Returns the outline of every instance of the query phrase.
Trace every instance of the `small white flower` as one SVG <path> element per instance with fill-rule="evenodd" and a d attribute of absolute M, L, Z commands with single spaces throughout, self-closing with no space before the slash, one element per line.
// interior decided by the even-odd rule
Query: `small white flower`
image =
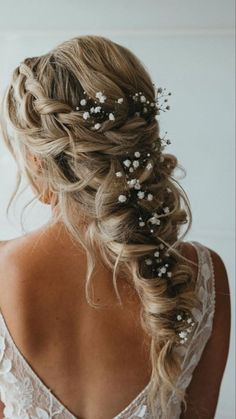
<path fill-rule="evenodd" d="M 160 253 L 159 251 L 155 251 L 154 254 L 155 257 L 159 257 Z"/>
<path fill-rule="evenodd" d="M 149 259 L 149 258 L 145 260 L 145 262 L 147 265 L 151 265 L 152 263 L 152 259 Z"/>
<path fill-rule="evenodd" d="M 166 273 L 166 266 L 165 268 L 164 266 L 160 268 L 160 272 L 165 273 Z"/>
<path fill-rule="evenodd" d="M 80 109 L 78 105 L 75 109 L 78 110 Z"/>
<path fill-rule="evenodd" d="M 135 157 L 138 158 L 142 155 L 141 154 L 139 151 L 136 151 L 134 154 Z"/>
<path fill-rule="evenodd" d="M 164 207 L 163 209 L 164 213 L 169 213 L 170 212 L 169 207 Z"/>
<path fill-rule="evenodd" d="M 144 193 L 143 191 L 139 191 L 137 194 L 137 195 L 139 199 L 143 199 L 145 194 Z"/>
<path fill-rule="evenodd" d="M 134 189 L 138 190 L 141 189 L 141 184 L 140 186 L 139 179 L 135 185 L 134 184 Z"/>
<path fill-rule="evenodd" d="M 140 100 L 142 103 L 146 102 L 146 98 L 143 94 L 140 98 Z"/>
<path fill-rule="evenodd" d="M 192 329 L 191 331 L 191 328 L 188 328 L 186 329 L 188 333 L 191 333 Z"/>
<path fill-rule="evenodd" d="M 147 113 L 148 109 L 145 107 L 144 106 L 143 112 L 146 113 Z"/>
<path fill-rule="evenodd" d="M 99 113 L 101 110 L 101 106 L 96 106 L 94 110 L 95 113 Z"/>
<path fill-rule="evenodd" d="M 165 247 L 163 243 L 162 242 L 159 246 L 160 249 L 164 249 L 164 247 Z"/>
<path fill-rule="evenodd" d="M 95 112 L 95 108 L 93 107 L 90 108 L 90 113 L 94 113 Z"/>
<path fill-rule="evenodd" d="M 191 323 L 191 326 L 194 326 L 195 323 L 193 323 L 195 322 Z"/>
<path fill-rule="evenodd" d="M 120 196 L 119 194 L 118 201 L 122 203 L 125 202 L 126 202 L 127 198 L 126 196 L 121 194 Z"/>
<path fill-rule="evenodd" d="M 127 167 L 129 167 L 131 165 L 131 161 L 128 159 L 127 159 L 123 161 L 123 164 Z"/>
<path fill-rule="evenodd" d="M 102 92 L 100 91 L 98 92 L 96 92 L 96 98 L 98 98 L 98 99 L 102 96 Z"/>
<path fill-rule="evenodd" d="M 117 173 L 116 171 L 116 176 L 118 177 L 122 177 L 122 172 L 118 171 Z"/>
<path fill-rule="evenodd" d="M 190 319 L 189 317 L 187 320 L 187 323 L 191 323 L 192 321 L 191 317 Z"/>
<path fill-rule="evenodd" d="M 113 113 L 109 113 L 109 120 L 115 120 L 115 117 Z"/>
<path fill-rule="evenodd" d="M 181 315 L 177 315 L 177 319 L 178 321 L 182 320 L 182 316 Z"/>
<path fill-rule="evenodd" d="M 153 196 L 150 192 L 147 196 L 147 200 L 150 201 L 154 200 L 153 199 Z"/>
<path fill-rule="evenodd" d="M 147 157 L 150 157 L 150 153 L 147 153 Z"/>
<path fill-rule="evenodd" d="M 160 221 L 157 217 L 153 216 L 155 217 L 151 217 L 149 220 L 152 224 L 159 225 L 160 225 L 161 222 Z"/>
<path fill-rule="evenodd" d="M 129 172 L 134 172 L 134 168 L 132 167 L 130 167 L 129 170 Z"/>
<path fill-rule="evenodd" d="M 124 100 L 123 98 L 118 98 L 117 102 L 120 104 L 122 104 Z"/>
<path fill-rule="evenodd" d="M 83 113 L 83 117 L 85 120 L 89 118 L 90 116 L 89 111 L 88 113 L 87 111 Z"/>
<path fill-rule="evenodd" d="M 132 188 L 135 184 L 136 184 L 137 180 L 135 177 L 133 180 L 132 178 L 129 182 L 128 180 L 129 186 L 130 184 Z"/>
<path fill-rule="evenodd" d="M 81 99 L 80 102 L 81 105 L 84 106 L 85 106 L 87 102 L 86 99 Z"/>
<path fill-rule="evenodd" d="M 104 103 L 107 98 L 105 95 L 102 95 L 99 100 L 100 100 L 100 103 Z"/>
<path fill-rule="evenodd" d="M 101 126 L 101 124 L 100 123 L 96 123 L 94 126 L 97 131 Z"/>
<path fill-rule="evenodd" d="M 184 338 L 183 340 L 182 338 L 180 341 L 181 344 L 184 344 L 185 342 Z"/>
<path fill-rule="evenodd" d="M 172 277 L 172 272 L 167 272 L 167 276 L 170 277 Z"/>
<path fill-rule="evenodd" d="M 133 167 L 135 167 L 135 168 L 139 167 L 139 161 L 138 160 L 134 160 L 133 163 Z"/>
<path fill-rule="evenodd" d="M 100 91 L 101 92 L 97 92 L 96 94 L 96 98 L 98 98 L 100 102 L 100 103 L 104 103 L 107 97 Z"/>
<path fill-rule="evenodd" d="M 146 167 L 148 170 L 152 169 L 153 166 L 152 163 L 148 163 Z"/>
<path fill-rule="evenodd" d="M 183 331 L 182 330 L 179 334 L 179 335 L 181 338 L 185 338 L 187 334 L 187 332 Z"/>
<path fill-rule="evenodd" d="M 145 226 L 145 222 L 144 221 L 140 221 L 139 224 L 140 228 L 141 227 Z"/>

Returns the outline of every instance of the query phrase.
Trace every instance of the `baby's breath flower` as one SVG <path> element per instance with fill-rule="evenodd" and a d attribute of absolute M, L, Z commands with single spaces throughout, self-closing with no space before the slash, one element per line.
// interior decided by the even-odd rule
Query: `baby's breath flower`
<path fill-rule="evenodd" d="M 123 164 L 127 167 L 129 167 L 131 165 L 131 161 L 128 159 L 127 159 L 123 161 Z"/>
<path fill-rule="evenodd" d="M 85 120 L 89 118 L 90 116 L 89 111 L 88 113 L 87 111 L 83 113 L 83 117 Z"/>
<path fill-rule="evenodd" d="M 139 161 L 138 160 L 134 160 L 133 163 L 133 167 L 135 167 L 135 168 L 139 167 Z"/>
<path fill-rule="evenodd" d="M 145 222 L 144 221 L 140 221 L 139 224 L 140 228 L 141 227 L 145 226 Z"/>
<path fill-rule="evenodd" d="M 113 113 L 109 113 L 109 120 L 115 120 L 115 117 Z"/>
<path fill-rule="evenodd" d="M 143 199 L 144 197 L 144 192 L 143 191 L 139 191 L 137 194 L 137 195 L 139 199 Z"/>
<path fill-rule="evenodd" d="M 126 202 L 127 198 L 126 196 L 121 194 L 120 196 L 119 194 L 118 201 L 122 203 L 125 202 Z"/>

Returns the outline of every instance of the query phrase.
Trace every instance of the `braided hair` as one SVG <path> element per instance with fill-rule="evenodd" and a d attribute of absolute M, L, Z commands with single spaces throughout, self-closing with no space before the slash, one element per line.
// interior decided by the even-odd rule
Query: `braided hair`
<path fill-rule="evenodd" d="M 141 91 L 150 102 L 155 101 L 155 90 L 150 76 L 142 63 L 130 50 L 104 37 L 89 35 L 73 38 L 64 42 L 42 56 L 26 58 L 14 71 L 3 101 L 2 124 L 5 142 L 16 159 L 19 171 L 18 186 L 24 173 L 40 199 L 39 181 L 56 196 L 59 211 L 53 222 L 61 219 L 74 239 L 86 250 L 88 266 L 86 280 L 86 297 L 89 304 L 99 310 L 99 305 L 92 300 L 90 295 L 93 270 L 98 251 L 104 265 L 112 271 L 113 285 L 119 298 L 116 279 L 121 276 L 135 289 L 141 301 L 140 322 L 145 332 L 151 339 L 150 358 L 152 366 L 152 372 L 148 395 L 153 417 L 157 417 L 155 402 L 157 391 L 160 398 L 163 418 L 171 418 L 166 404 L 174 390 L 186 408 L 185 393 L 177 387 L 177 379 L 181 371 L 179 354 L 175 349 L 178 341 L 176 332 L 180 331 L 180 312 L 191 314 L 191 309 L 199 304 L 196 296 L 193 270 L 188 260 L 182 256 L 180 251 L 183 238 L 191 228 L 192 216 L 187 196 L 172 173 L 179 165 L 176 156 L 168 153 L 162 153 L 159 123 L 153 114 L 143 115 L 135 110 L 129 96 Z M 141 164 L 137 169 L 140 183 L 154 196 L 152 200 L 140 200 L 139 205 L 134 205 L 132 199 L 123 205 L 117 198 L 124 193 L 124 182 L 115 175 L 123 169 L 122 162 L 126 159 L 131 160 L 136 153 L 147 156 L 151 149 L 151 171 Z M 124 98 L 115 119 L 97 121 L 97 129 L 93 130 L 91 118 L 84 118 L 78 106 L 84 99 L 84 91 L 90 96 L 90 106 L 96 106 L 97 92 L 106 92 L 105 112 L 114 113 L 114 101 Z M 159 276 L 146 261 L 148 255 L 158 249 L 163 263 L 171 267 L 171 276 Z M 36 173 L 27 157 L 30 153 L 42 159 L 42 171 Z M 146 222 L 154 213 L 161 217 L 161 224 L 156 224 L 151 235 Z M 13 127 L 14 135 L 8 134 L 7 121 Z M 181 226 L 187 224 L 185 233 L 181 234 Z M 169 207 L 168 213 L 162 210 Z"/>

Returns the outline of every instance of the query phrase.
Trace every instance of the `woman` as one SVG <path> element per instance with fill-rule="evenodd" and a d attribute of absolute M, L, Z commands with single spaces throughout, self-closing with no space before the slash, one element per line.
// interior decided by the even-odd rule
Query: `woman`
<path fill-rule="evenodd" d="M 28 58 L 15 69 L 3 101 L 2 126 L 5 140 L 19 167 L 18 186 L 22 175 L 26 175 L 36 197 L 53 208 L 49 224 L 22 237 L 2 243 L 0 248 L 1 366 L 0 384 L 3 418 L 77 418 L 86 419 L 137 418 L 213 418 L 228 354 L 230 329 L 230 303 L 228 279 L 224 263 L 217 253 L 198 242 L 187 243 L 182 240 L 191 226 L 192 216 L 187 197 L 172 174 L 178 163 L 176 157 L 163 151 L 168 142 L 160 136 L 156 115 L 168 108 L 163 90 L 154 86 L 146 69 L 131 51 L 106 38 L 97 36 L 83 36 L 68 40 L 43 56 Z M 180 227 L 188 222 L 187 231 L 180 237 Z M 9 121 L 15 135 L 9 134 Z"/>

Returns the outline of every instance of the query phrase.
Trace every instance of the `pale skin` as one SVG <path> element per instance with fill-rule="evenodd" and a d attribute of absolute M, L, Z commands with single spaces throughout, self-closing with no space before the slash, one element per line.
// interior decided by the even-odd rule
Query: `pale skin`
<path fill-rule="evenodd" d="M 149 360 L 149 349 L 150 341 L 141 328 L 139 320 L 140 303 L 136 294 L 124 280 L 118 279 L 118 288 L 124 305 L 123 309 L 118 305 L 111 281 L 111 273 L 102 266 L 97 259 L 94 287 L 96 302 L 111 304 L 109 308 L 97 311 L 87 305 L 84 293 L 85 255 L 83 250 L 77 245 L 72 244 L 69 236 L 62 224 L 58 223 L 53 227 L 47 225 L 22 237 L 5 242 L 0 242 L 0 307 L 15 343 L 43 382 L 49 387 L 60 401 L 79 419 L 111 419 L 127 406 L 148 383 L 151 375 L 151 368 Z M 195 409 L 206 412 L 201 419 L 214 419 L 220 387 L 228 355 L 230 335 L 230 294 L 227 274 L 223 261 L 217 253 L 210 249 L 216 275 L 216 309 L 212 334 L 206 346 L 187 391 L 188 410 L 181 415 L 181 419 L 200 419 L 199 415 Z M 197 255 L 191 245 L 185 242 L 183 255 L 197 262 Z M 1 402 L 0 417 L 3 417 L 3 406 Z M 197 266 L 194 272 L 197 276 Z M 52 204 L 52 211 L 56 210 Z"/>

